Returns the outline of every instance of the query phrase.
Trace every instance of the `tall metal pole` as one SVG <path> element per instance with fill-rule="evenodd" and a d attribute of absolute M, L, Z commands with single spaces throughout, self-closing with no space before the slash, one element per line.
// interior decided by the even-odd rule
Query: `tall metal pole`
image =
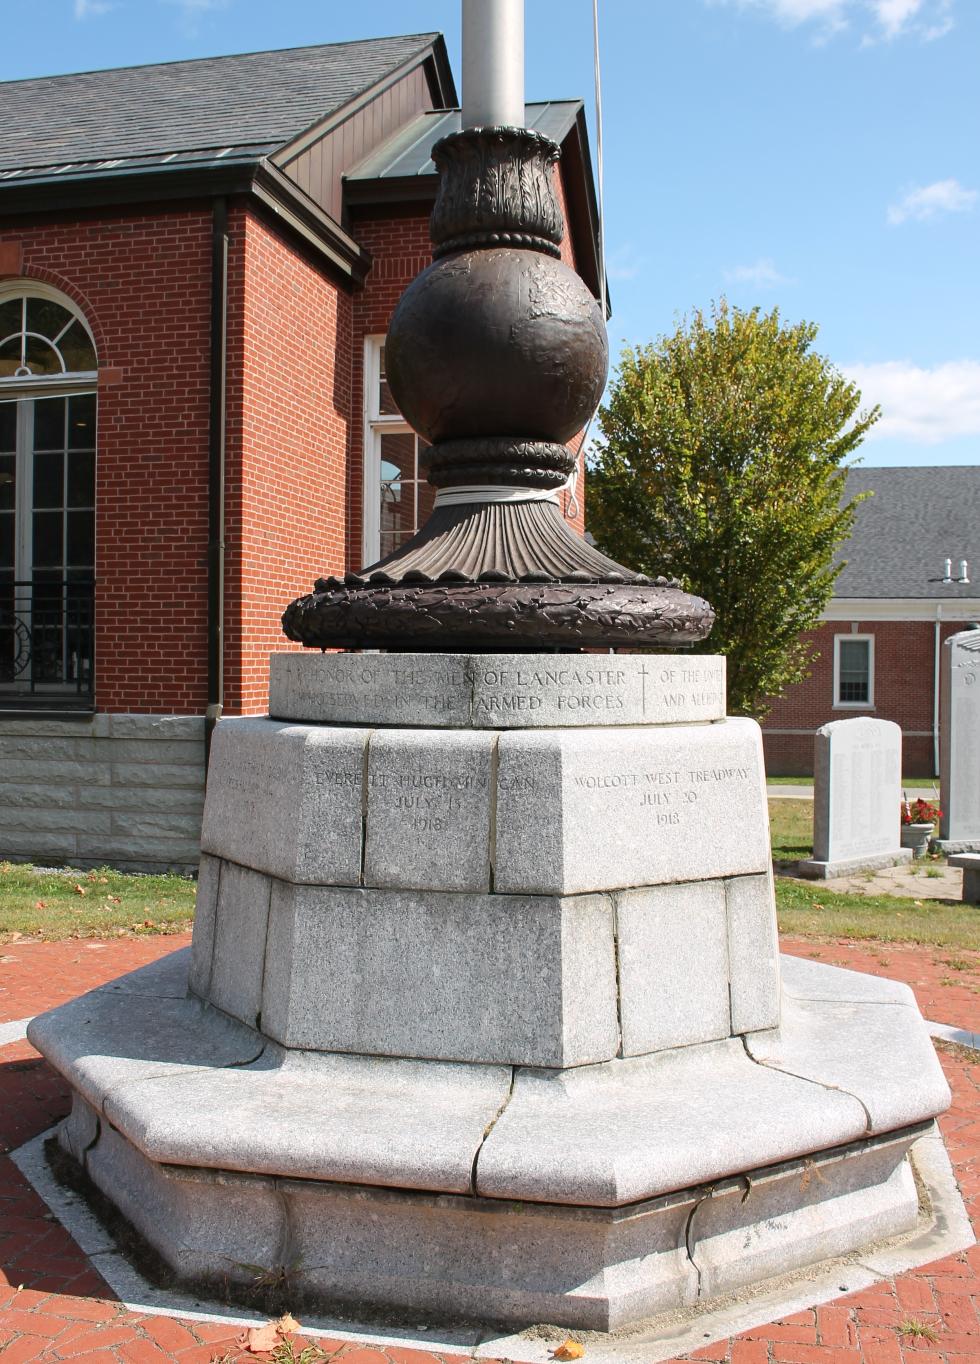
<path fill-rule="evenodd" d="M 523 127 L 525 123 L 524 92 L 524 0 L 462 0 L 462 91 L 463 97 L 462 128 L 500 126 Z"/>

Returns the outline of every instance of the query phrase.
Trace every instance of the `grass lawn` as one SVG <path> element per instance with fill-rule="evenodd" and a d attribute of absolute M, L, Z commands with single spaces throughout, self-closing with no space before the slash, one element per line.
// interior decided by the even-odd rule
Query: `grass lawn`
<path fill-rule="evenodd" d="M 887 895 L 872 896 L 837 892 L 820 888 L 819 884 L 784 878 L 776 878 L 776 896 L 779 926 L 782 932 L 801 936 L 910 943 L 968 950 L 980 950 L 980 916 L 976 907 L 956 902 L 930 900 L 923 884 L 923 899 L 910 899 Z"/>
<path fill-rule="evenodd" d="M 107 869 L 86 872 L 43 872 L 29 866 L 0 862 L 0 943 L 9 942 L 18 935 L 49 940 L 73 938 L 176 933 L 190 928 L 193 918 L 197 882 L 176 875 L 130 875 Z"/>
<path fill-rule="evenodd" d="M 812 856 L 813 801 L 806 799 L 793 799 L 780 797 L 769 800 L 770 826 L 773 858 L 778 861 L 794 861 Z"/>
<path fill-rule="evenodd" d="M 788 934 L 895 942 L 902 941 L 946 947 L 980 950 L 980 914 L 974 906 L 929 898 L 927 878 L 922 881 L 922 895 L 914 898 L 841 892 L 822 888 L 819 883 L 776 877 L 776 897 L 780 930 Z M 812 801 L 778 798 L 769 801 L 773 858 L 789 861 L 812 856 Z"/>
<path fill-rule="evenodd" d="M 178 876 L 137 876 L 104 869 L 98 871 L 59 873 L 0 862 L 0 945 L 21 936 L 52 939 L 176 933 L 191 927 L 197 882 Z M 928 899 L 929 882 L 923 878 L 921 898 L 913 899 L 886 895 L 872 896 L 828 890 L 815 883 L 777 877 L 776 892 L 780 929 L 790 934 L 894 942 L 903 941 L 980 951 L 980 914 L 975 907 Z M 812 855 L 812 801 L 780 798 L 769 801 L 774 859 L 792 861 Z"/>
<path fill-rule="evenodd" d="M 767 785 L 812 786 L 814 780 L 812 776 L 767 776 Z M 939 789 L 939 777 L 907 777 L 902 779 L 902 787 L 908 789 Z"/>

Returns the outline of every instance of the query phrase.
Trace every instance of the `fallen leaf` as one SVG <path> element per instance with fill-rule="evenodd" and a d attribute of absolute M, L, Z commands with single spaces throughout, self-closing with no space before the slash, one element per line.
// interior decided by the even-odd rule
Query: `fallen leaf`
<path fill-rule="evenodd" d="M 280 1343 L 281 1337 L 276 1322 L 271 1321 L 261 1327 L 254 1327 L 247 1330 L 239 1337 L 237 1342 L 240 1347 L 253 1354 L 272 1353 Z"/>
<path fill-rule="evenodd" d="M 35 903 L 35 908 L 41 910 L 45 909 L 48 907 L 46 902 L 40 900 Z"/>
<path fill-rule="evenodd" d="M 275 1324 L 279 1332 L 283 1336 L 296 1333 L 300 1328 L 300 1323 L 294 1318 L 290 1312 L 286 1312 L 283 1316 L 278 1319 Z"/>
<path fill-rule="evenodd" d="M 566 1339 L 558 1348 L 551 1352 L 551 1358 L 557 1360 L 570 1360 L 582 1358 L 585 1352 L 584 1346 L 578 1342 L 571 1339 Z"/>
<path fill-rule="evenodd" d="M 74 892 L 79 895 L 82 896 L 86 895 L 87 893 L 86 889 L 79 884 L 77 882 L 73 887 Z"/>

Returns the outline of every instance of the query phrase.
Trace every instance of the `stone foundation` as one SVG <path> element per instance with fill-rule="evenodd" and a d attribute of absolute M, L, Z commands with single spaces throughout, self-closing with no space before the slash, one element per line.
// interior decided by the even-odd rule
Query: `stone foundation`
<path fill-rule="evenodd" d="M 192 872 L 197 866 L 204 793 L 204 717 L 139 714 L 99 714 L 77 719 L 56 719 L 39 716 L 0 720 L 0 859 L 89 867 L 108 864 L 123 870 Z"/>

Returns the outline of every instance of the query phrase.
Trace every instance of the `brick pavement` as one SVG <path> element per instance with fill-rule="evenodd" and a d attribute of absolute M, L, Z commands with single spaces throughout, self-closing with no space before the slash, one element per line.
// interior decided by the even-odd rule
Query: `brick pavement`
<path fill-rule="evenodd" d="M 235 1344 L 239 1328 L 129 1312 L 113 1299 L 108 1287 L 5 1154 L 56 1121 L 68 1108 L 64 1084 L 24 1041 L 0 1050 L 0 1364 L 71 1359 L 91 1364 L 136 1364 L 181 1361 L 186 1364 L 245 1358 Z M 958 1364 L 980 1360 L 980 1246 L 830 1303 L 681 1357 L 727 1364 Z M 186 944 L 190 935 L 167 938 L 121 939 L 100 943 L 16 943 L 0 948 L 0 1022 L 27 1016 Z M 783 946 L 794 953 L 907 981 L 915 991 L 925 1016 L 980 1033 L 980 953 L 886 945 L 786 939 Z M 980 1216 L 980 1059 L 959 1049 L 941 1048 L 942 1059 L 955 1099 L 941 1126 L 974 1227 Z M 319 1342 L 332 1359 L 354 1364 L 450 1364 L 466 1356 L 324 1340 Z"/>

